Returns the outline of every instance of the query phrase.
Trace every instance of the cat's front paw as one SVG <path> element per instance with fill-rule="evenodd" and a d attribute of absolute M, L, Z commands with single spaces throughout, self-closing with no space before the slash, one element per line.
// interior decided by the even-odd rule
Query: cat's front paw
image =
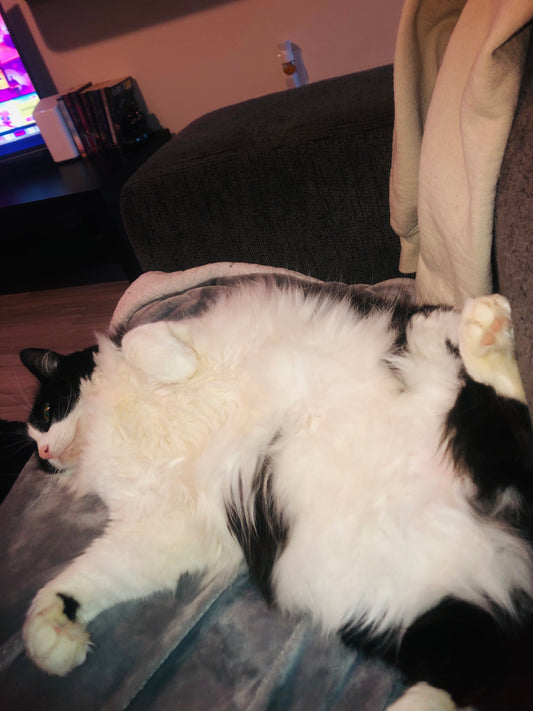
<path fill-rule="evenodd" d="M 62 676 L 84 662 L 90 645 L 90 638 L 85 626 L 75 619 L 79 605 L 72 597 L 44 589 L 35 598 L 29 610 L 23 630 L 23 637 L 28 655 L 38 667 L 50 674 Z"/>
<path fill-rule="evenodd" d="M 460 332 L 460 353 L 468 373 L 475 381 L 492 386 L 499 394 L 525 402 L 525 396 L 515 356 L 510 304 L 502 295 L 494 294 L 473 299 L 466 303 L 462 313 Z"/>

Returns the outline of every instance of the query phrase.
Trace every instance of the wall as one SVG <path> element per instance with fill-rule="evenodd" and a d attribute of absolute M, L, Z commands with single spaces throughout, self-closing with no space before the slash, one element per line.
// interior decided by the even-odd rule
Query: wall
<path fill-rule="evenodd" d="M 130 74 L 137 79 L 149 110 L 156 114 L 162 125 L 176 131 L 198 116 L 212 109 L 266 93 L 285 89 L 285 82 L 276 53 L 276 44 L 287 39 L 300 45 L 310 82 L 392 62 L 402 0 L 142 0 L 14 0 L 3 0 L 4 10 L 19 6 L 59 92 L 89 79 L 95 82 Z"/>

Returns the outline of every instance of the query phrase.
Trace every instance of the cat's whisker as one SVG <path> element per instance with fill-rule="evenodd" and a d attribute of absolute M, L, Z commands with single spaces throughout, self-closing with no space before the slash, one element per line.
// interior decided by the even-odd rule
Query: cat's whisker
<path fill-rule="evenodd" d="M 27 396 L 26 390 L 21 380 L 17 376 L 16 381 L 17 389 L 19 393 L 24 404 L 31 408 L 31 404 L 33 399 L 33 393 L 31 398 Z"/>
<path fill-rule="evenodd" d="M 21 377 L 17 369 L 13 368 L 9 373 L 10 385 L 4 397 L 2 405 L 2 418 L 11 421 L 24 421 L 30 412 L 35 393 L 35 389 L 32 383 Z"/>
<path fill-rule="evenodd" d="M 39 502 L 45 497 L 49 495 L 54 485 L 52 481 L 47 480 L 39 493 L 21 512 L 10 524 L 0 531 L 0 538 L 9 531 L 28 515 Z M 53 476 L 49 476 L 48 479 L 53 479 Z M 42 476 L 48 476 L 44 472 Z"/>
<path fill-rule="evenodd" d="M 35 450 L 30 441 L 25 442 L 21 441 L 19 442 L 14 442 L 5 447 L 5 452 L 9 455 L 14 458 L 18 455 L 28 449 L 28 459 Z M 31 452 L 29 451 L 31 446 Z M 11 472 L 14 473 L 19 473 L 17 472 Z"/>

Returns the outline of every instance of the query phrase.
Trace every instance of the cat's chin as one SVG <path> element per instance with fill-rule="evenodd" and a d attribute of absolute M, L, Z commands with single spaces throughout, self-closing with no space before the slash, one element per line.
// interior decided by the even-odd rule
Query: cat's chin
<path fill-rule="evenodd" d="M 78 458 L 53 457 L 48 459 L 45 459 L 39 456 L 37 451 L 35 454 L 38 460 L 40 470 L 49 476 L 67 477 L 71 476 L 78 468 Z"/>
<path fill-rule="evenodd" d="M 77 471 L 77 466 L 71 462 L 67 464 L 58 460 L 44 460 L 40 459 L 40 469 L 47 475 L 69 479 Z"/>
<path fill-rule="evenodd" d="M 48 460 L 53 470 L 52 473 L 64 475 L 71 473 L 76 469 L 76 465 L 73 463 L 68 463 L 58 459 Z"/>
<path fill-rule="evenodd" d="M 48 474 L 53 475 L 65 475 L 72 474 L 78 467 L 78 457 L 62 456 L 45 459 L 37 455 L 39 460 L 40 469 Z"/>
<path fill-rule="evenodd" d="M 66 469 L 66 465 L 57 459 L 44 459 L 36 455 L 38 459 L 39 465 L 39 469 L 47 475 L 58 475 L 63 473 Z"/>
<path fill-rule="evenodd" d="M 44 468 L 52 474 L 68 475 L 74 473 L 78 467 L 81 451 L 77 438 L 74 438 L 58 455 L 47 460 L 41 460 L 41 462 L 45 464 Z"/>

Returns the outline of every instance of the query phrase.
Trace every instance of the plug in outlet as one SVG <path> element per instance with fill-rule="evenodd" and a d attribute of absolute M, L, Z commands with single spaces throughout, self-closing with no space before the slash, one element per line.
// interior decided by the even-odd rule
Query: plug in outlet
<path fill-rule="evenodd" d="M 278 51 L 277 55 L 282 65 L 282 69 L 285 75 L 285 79 L 287 88 L 293 88 L 302 86 L 308 83 L 308 76 L 303 61 L 301 48 L 288 40 L 277 45 Z"/>

